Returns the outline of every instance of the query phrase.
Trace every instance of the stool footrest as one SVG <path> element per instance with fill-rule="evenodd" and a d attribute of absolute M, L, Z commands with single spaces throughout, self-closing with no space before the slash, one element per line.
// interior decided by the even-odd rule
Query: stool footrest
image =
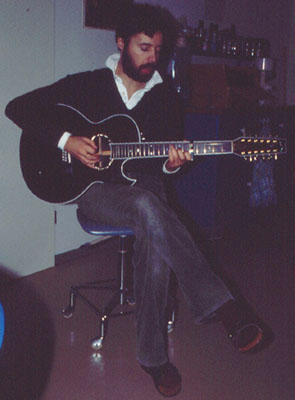
<path fill-rule="evenodd" d="M 111 279 L 107 280 L 103 280 L 94 282 L 88 282 L 81 284 L 73 285 L 70 290 L 70 301 L 69 306 L 62 310 L 65 318 L 70 318 L 75 311 L 77 298 L 79 299 L 93 312 L 99 317 L 100 325 L 100 335 L 92 341 L 93 345 L 91 346 L 95 349 L 101 348 L 107 332 L 108 318 L 125 316 L 131 314 L 135 311 L 128 309 L 124 311 L 123 307 L 131 307 L 127 301 L 128 297 L 127 295 L 128 291 L 126 288 L 120 289 L 117 285 L 111 284 L 117 279 Z M 84 293 L 81 293 L 83 290 L 87 292 L 89 290 L 109 290 L 113 292 L 112 296 L 102 308 L 97 307 Z M 117 313 L 116 310 L 119 306 L 121 308 Z M 98 337 L 100 341 L 96 341 Z"/>

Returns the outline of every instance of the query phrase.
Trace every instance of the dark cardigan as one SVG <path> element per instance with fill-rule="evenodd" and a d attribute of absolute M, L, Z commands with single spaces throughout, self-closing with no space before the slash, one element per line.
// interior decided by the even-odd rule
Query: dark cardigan
<path fill-rule="evenodd" d="M 51 85 L 37 89 L 14 99 L 7 106 L 5 112 L 7 117 L 17 124 L 22 130 L 31 130 L 41 135 L 44 145 L 56 146 L 63 132 L 62 128 L 55 123 L 55 104 L 62 103 L 74 107 L 91 120 L 97 122 L 113 114 L 122 113 L 131 116 L 137 123 L 147 141 L 170 141 L 183 139 L 183 116 L 181 102 L 177 93 L 168 82 L 155 85 L 152 90 L 146 93 L 141 100 L 132 110 L 128 110 L 122 100 L 115 84 L 111 70 L 106 68 L 89 72 L 84 72 L 68 76 Z M 153 174 L 159 173 L 159 166 L 164 163 L 153 160 L 138 161 L 141 171 L 148 171 Z M 149 168 L 145 162 L 149 162 Z"/>

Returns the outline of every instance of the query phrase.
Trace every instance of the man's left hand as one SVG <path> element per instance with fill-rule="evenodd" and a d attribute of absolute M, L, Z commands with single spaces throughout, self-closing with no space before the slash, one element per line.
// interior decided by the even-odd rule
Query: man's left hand
<path fill-rule="evenodd" d="M 186 151 L 180 150 L 182 149 L 177 149 L 173 146 L 170 146 L 169 151 L 169 157 L 167 162 L 165 166 L 168 171 L 172 172 L 183 165 L 188 161 L 192 161 L 191 155 Z"/>

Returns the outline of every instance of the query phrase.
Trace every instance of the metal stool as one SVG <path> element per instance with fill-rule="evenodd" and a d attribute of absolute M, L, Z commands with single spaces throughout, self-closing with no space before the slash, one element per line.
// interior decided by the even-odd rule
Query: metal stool
<path fill-rule="evenodd" d="M 124 312 L 123 306 L 127 304 L 127 290 L 125 282 L 126 262 L 126 256 L 127 252 L 125 240 L 127 236 L 133 236 L 134 234 L 130 228 L 124 227 L 119 227 L 121 228 L 100 225 L 84 216 L 78 208 L 77 213 L 77 218 L 82 228 L 87 232 L 94 235 L 105 236 L 119 236 L 119 249 L 118 251 L 120 255 L 119 262 L 119 276 L 115 279 L 103 280 L 74 285 L 70 288 L 70 299 L 68 307 L 62 310 L 65 318 L 70 318 L 75 310 L 77 298 L 81 299 L 91 310 L 97 314 L 100 319 L 100 334 L 91 341 L 91 347 L 96 350 L 101 348 L 107 332 L 108 318 L 116 316 L 122 316 L 130 314 L 132 311 L 128 310 Z M 101 311 L 98 307 L 97 307 L 83 294 L 79 290 L 110 290 L 114 292 L 111 298 Z M 117 306 L 121 306 L 122 309 L 115 313 L 113 312 Z"/>
<path fill-rule="evenodd" d="M 70 289 L 70 296 L 69 305 L 63 310 L 64 318 L 70 318 L 75 310 L 77 297 L 79 298 L 100 318 L 100 334 L 91 341 L 91 347 L 96 350 L 102 347 L 107 331 L 108 319 L 111 317 L 129 315 L 134 310 L 125 310 L 125 305 L 131 303 L 125 280 L 126 270 L 126 259 L 127 253 L 126 242 L 126 238 L 134 235 L 134 233 L 129 227 L 123 227 L 103 226 L 84 216 L 78 208 L 77 213 L 77 217 L 81 226 L 86 232 L 94 235 L 107 236 L 119 236 L 119 276 L 115 279 L 103 280 L 74 285 Z M 97 307 L 83 294 L 79 290 L 110 290 L 114 292 L 111 298 L 102 310 Z M 173 330 L 175 316 L 174 311 L 174 307 L 170 306 L 168 313 L 168 334 Z M 112 312 L 118 307 L 121 309 L 116 313 Z"/>

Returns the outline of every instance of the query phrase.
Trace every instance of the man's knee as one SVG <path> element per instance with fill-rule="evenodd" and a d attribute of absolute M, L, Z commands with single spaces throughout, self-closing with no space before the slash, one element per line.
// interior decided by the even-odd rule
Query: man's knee
<path fill-rule="evenodd" d="M 138 216 L 144 221 L 152 226 L 156 229 L 156 226 L 160 223 L 163 212 L 163 204 L 161 200 L 153 193 L 148 191 L 143 191 L 137 195 L 134 200 L 133 203 L 134 210 L 137 216 Z"/>

